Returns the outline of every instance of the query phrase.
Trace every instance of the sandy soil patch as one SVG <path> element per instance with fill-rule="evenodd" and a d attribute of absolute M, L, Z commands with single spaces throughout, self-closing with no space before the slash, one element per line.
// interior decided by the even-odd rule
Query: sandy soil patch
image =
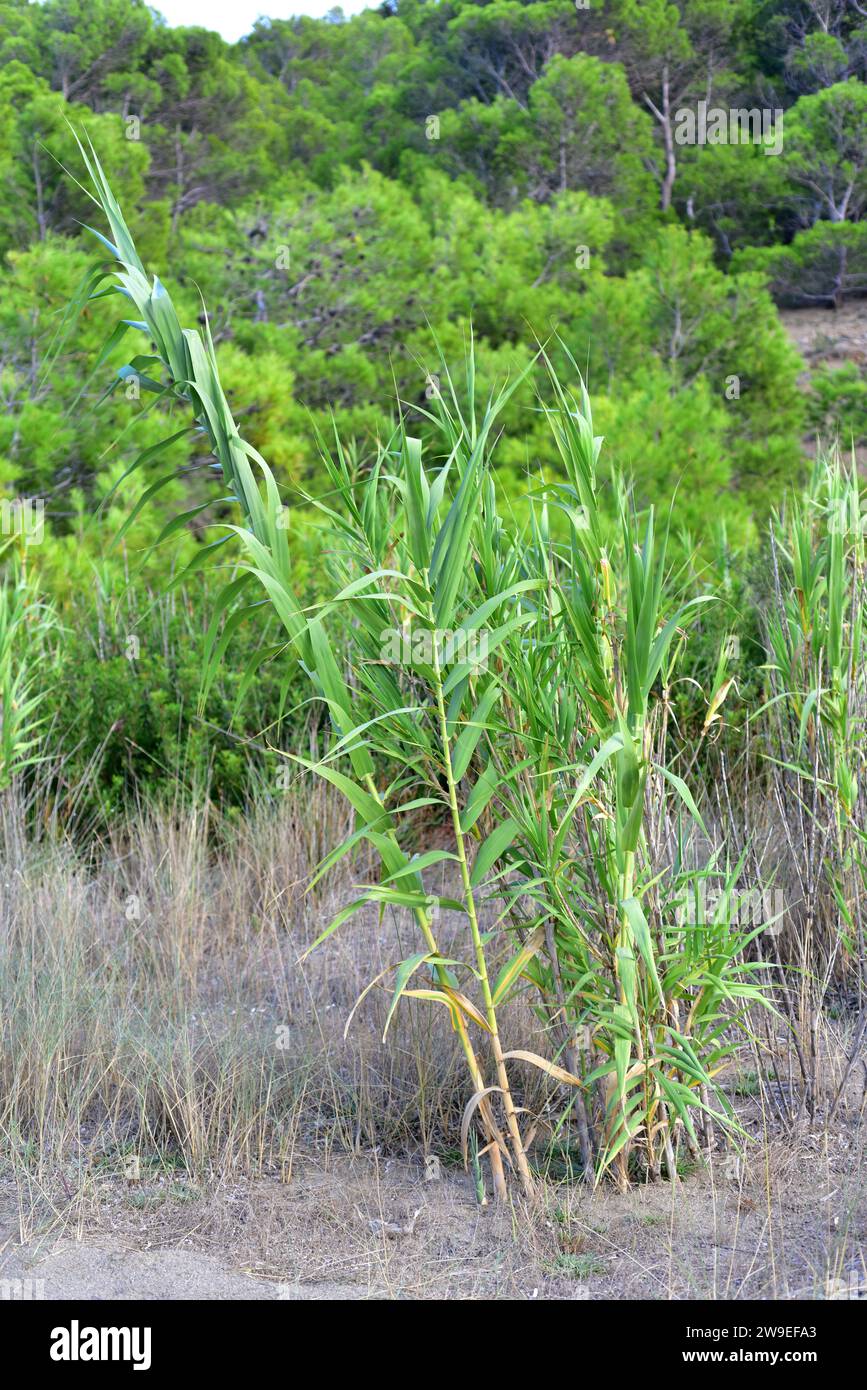
<path fill-rule="evenodd" d="M 270 1178 L 217 1184 L 210 1190 L 183 1194 L 167 1182 L 131 1187 L 120 1179 L 104 1179 L 75 1212 L 55 1214 L 40 1233 L 21 1243 L 14 1186 L 9 1178 L 3 1188 L 0 1280 L 33 1280 L 39 1297 L 83 1299 L 412 1299 L 811 1298 L 867 1296 L 867 1194 L 863 1146 L 856 1133 L 841 1131 L 833 1135 L 804 1134 L 795 1142 L 772 1136 L 740 1162 L 722 1154 L 673 1188 L 666 1183 L 634 1188 L 626 1197 L 611 1189 L 548 1183 L 534 1209 L 479 1207 L 467 1176 L 443 1168 L 440 1181 L 426 1181 L 421 1161 L 311 1154 L 300 1155 L 289 1183 Z M 385 1226 L 404 1227 L 404 1234 L 389 1234 Z"/>

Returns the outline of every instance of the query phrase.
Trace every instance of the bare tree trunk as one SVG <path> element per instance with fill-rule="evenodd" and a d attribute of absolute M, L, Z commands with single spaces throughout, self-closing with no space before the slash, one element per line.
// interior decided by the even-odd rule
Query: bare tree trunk
<path fill-rule="evenodd" d="M 843 245 L 840 249 L 838 264 L 838 272 L 835 278 L 833 293 L 833 308 L 836 310 L 841 308 L 845 300 L 845 282 L 847 266 L 847 248 Z"/>
<path fill-rule="evenodd" d="M 673 188 L 676 176 L 676 163 L 672 125 L 669 65 L 663 66 L 662 81 L 661 106 L 657 105 L 645 91 L 644 100 L 662 130 L 665 158 L 665 173 L 662 181 L 660 195 L 660 206 L 662 211 L 666 211 L 670 208 Z"/>
<path fill-rule="evenodd" d="M 676 166 L 670 104 L 670 87 L 668 67 L 666 66 L 663 71 L 662 106 L 661 111 L 662 119 L 661 123 L 665 150 L 666 170 L 662 185 L 660 202 L 661 210 L 665 212 L 670 208 L 676 173 Z"/>
<path fill-rule="evenodd" d="M 38 152 L 38 145 L 34 141 L 32 164 L 33 168 L 37 203 L 37 219 L 39 231 L 39 240 L 44 242 L 47 232 L 47 226 L 45 214 L 43 185 L 42 183 Z"/>

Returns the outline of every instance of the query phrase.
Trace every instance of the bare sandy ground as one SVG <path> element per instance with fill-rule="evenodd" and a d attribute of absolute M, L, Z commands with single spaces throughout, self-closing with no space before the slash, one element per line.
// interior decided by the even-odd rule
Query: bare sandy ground
<path fill-rule="evenodd" d="M 268 1180 L 217 1186 L 205 1195 L 180 1201 L 158 1183 L 133 1189 L 121 1180 L 86 1207 L 49 1222 L 41 1234 L 21 1242 L 14 1192 L 7 1183 L 3 1213 L 0 1281 L 9 1281 L 6 1296 L 83 1299 L 137 1299 L 284 1300 L 449 1297 L 459 1290 L 462 1297 L 533 1294 L 534 1268 L 516 1286 L 522 1260 L 513 1242 L 511 1213 L 478 1206 L 469 1180 L 457 1175 L 427 1183 L 420 1167 L 372 1158 L 303 1159 L 290 1183 Z M 389 1226 L 405 1227 L 406 1235 L 389 1231 Z"/>
<path fill-rule="evenodd" d="M 867 1193 L 863 1147 L 856 1132 L 841 1129 L 836 1135 L 803 1134 L 794 1145 L 780 1136 L 752 1148 L 741 1162 L 719 1154 L 707 1169 L 687 1175 L 675 1188 L 665 1183 L 635 1188 L 625 1196 L 611 1189 L 548 1183 L 534 1209 L 479 1207 L 468 1177 L 445 1168 L 439 1181 L 426 1181 L 422 1162 L 307 1153 L 297 1160 L 291 1180 L 246 1180 L 191 1194 L 166 1180 L 131 1186 L 120 1177 L 102 1179 L 64 1208 L 56 1193 L 38 1229 L 23 1229 L 15 1184 L 7 1178 L 0 1197 L 0 1282 L 3 1295 L 91 1300 L 544 1299 L 820 1298 L 867 1297 Z"/>
<path fill-rule="evenodd" d="M 855 363 L 863 373 L 867 368 L 867 299 L 851 300 L 838 310 L 823 308 L 803 308 L 780 311 L 780 318 L 791 340 L 804 360 L 806 369 L 801 378 L 801 384 L 806 388 L 814 371 L 823 366 L 835 368 L 849 362 Z M 854 452 L 860 469 L 867 467 L 867 447 L 858 444 Z M 811 456 L 815 455 L 816 439 L 810 432 L 804 439 L 805 450 Z"/>
<path fill-rule="evenodd" d="M 31 1246 L 15 1252 L 4 1262 L 2 1278 L 8 1282 L 8 1296 L 76 1300 L 258 1300 L 278 1297 L 274 1286 L 223 1266 L 220 1260 L 202 1253 L 176 1249 L 136 1250 L 125 1241 L 103 1238 L 97 1243 L 61 1240 L 47 1253 Z"/>
<path fill-rule="evenodd" d="M 809 308 L 785 310 L 780 312 L 781 321 L 810 368 L 825 362 L 835 366 L 847 361 L 853 361 L 864 367 L 867 363 L 867 299 L 849 301 L 841 309 Z"/>

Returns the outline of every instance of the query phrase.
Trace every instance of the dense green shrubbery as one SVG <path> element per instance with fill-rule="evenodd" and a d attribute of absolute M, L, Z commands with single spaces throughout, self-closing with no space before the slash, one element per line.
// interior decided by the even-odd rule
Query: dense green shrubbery
<path fill-rule="evenodd" d="M 131 565 L 156 593 L 164 577 L 163 549 L 148 550 L 180 505 L 192 510 L 172 555 L 183 566 L 215 535 L 195 510 L 210 494 L 210 461 L 189 432 L 140 467 L 138 489 L 157 488 L 124 537 L 130 553 L 106 548 L 127 512 L 110 493 L 128 467 L 167 432 L 166 405 L 147 391 L 147 363 L 100 402 L 105 382 L 127 357 L 120 339 L 98 363 L 110 315 L 95 302 L 68 338 L 61 311 L 93 260 L 92 203 L 64 168 L 75 148 L 66 120 L 89 130 L 125 207 L 132 208 L 144 257 L 172 267 L 171 290 L 184 322 L 200 321 L 205 296 L 223 379 L 246 436 L 271 462 L 290 508 L 292 557 L 315 591 L 325 538 L 311 531 L 302 495 L 325 487 L 315 432 L 337 428 L 364 469 L 394 422 L 394 384 L 410 428 L 435 450 L 428 420 L 440 352 L 456 361 L 474 333 L 478 396 L 525 366 L 539 338 L 548 342 L 556 368 L 567 368 L 554 329 L 585 371 L 606 445 L 601 466 L 630 476 L 637 504 L 668 504 L 706 563 L 716 563 L 711 518 L 743 557 L 761 536 L 770 510 L 802 470 L 804 427 L 863 438 L 863 380 L 854 367 L 818 372 L 809 395 L 772 301 L 834 302 L 867 289 L 864 22 L 845 4 L 820 28 L 783 1 L 605 0 L 583 11 L 568 0 L 516 4 L 509 0 L 393 0 L 352 20 L 262 22 L 235 46 L 201 29 L 165 28 L 139 0 L 0 0 L 0 168 L 11 192 L 0 210 L 0 498 L 37 497 L 46 503 L 45 541 L 27 551 L 38 586 L 65 626 L 55 726 L 73 783 L 102 749 L 92 789 L 114 806 L 135 785 L 162 787 L 179 764 L 194 781 L 211 769 L 215 794 L 233 803 L 257 764 L 222 734 L 237 690 L 217 684 L 198 718 L 193 657 L 208 621 L 193 595 L 174 611 L 165 648 L 160 606 L 145 624 L 137 661 L 101 629 L 106 599 Z M 528 492 L 563 476 L 530 372 L 501 412 L 496 464 L 504 498 L 525 518 Z M 784 110 L 784 141 L 776 158 L 756 145 L 666 145 L 677 111 L 698 103 Z M 280 662 L 261 668 L 242 727 L 250 734 L 275 717 Z M 713 671 L 723 632 L 700 623 L 702 672 Z M 686 685 L 675 694 L 691 719 Z"/>
<path fill-rule="evenodd" d="M 316 465 L 308 413 L 371 446 L 391 408 L 393 380 L 411 412 L 430 399 L 431 327 L 447 356 L 459 355 L 472 320 L 480 380 L 489 385 L 556 327 L 582 365 L 599 404 L 612 462 L 632 472 L 642 502 L 667 496 L 676 470 L 678 519 L 695 528 L 710 509 L 744 540 L 798 470 L 803 408 L 796 385 L 799 368 L 761 283 L 765 274 L 782 298 L 835 299 L 863 288 L 865 62 L 858 18 L 840 6 L 826 30 L 802 33 L 787 4 L 610 0 L 581 11 L 568 0 L 535 3 L 393 0 L 350 21 L 265 21 L 233 47 L 204 30 L 160 27 L 143 4 L 116 0 L 51 0 L 44 5 L 0 3 L 0 116 L 4 169 L 14 193 L 0 211 L 0 333 L 5 423 L 0 429 L 0 489 L 48 498 L 50 527 L 62 536 L 130 462 L 127 440 L 145 448 L 162 430 L 126 384 L 95 414 L 82 408 L 97 399 L 85 369 L 104 326 L 97 305 L 74 346 L 54 343 L 58 309 L 93 256 L 79 225 L 90 218 L 86 194 L 61 169 L 73 147 L 65 119 L 87 126 L 125 206 L 136 207 L 144 255 L 173 266 L 173 291 L 185 318 L 193 321 L 206 297 L 229 398 L 244 403 L 244 428 L 287 484 L 310 482 Z M 767 107 L 770 87 L 786 121 L 782 153 L 769 158 L 758 145 L 668 145 L 677 112 L 698 102 Z M 557 468 L 528 383 L 504 415 L 500 467 L 521 495 L 527 474 Z M 173 451 L 193 503 L 201 499 L 200 460 L 187 437 Z M 677 442 L 674 460 L 656 447 L 663 435 Z M 178 496 L 173 486 L 164 495 L 167 515 Z M 148 541 L 144 516 L 133 540 Z"/>
<path fill-rule="evenodd" d="M 823 365 L 813 373 L 811 381 L 810 424 L 823 437 L 838 437 L 842 447 L 867 443 L 867 373 L 854 362 L 848 362 L 837 366 Z"/>
<path fill-rule="evenodd" d="M 183 596 L 141 592 L 132 604 L 97 587 L 66 605 L 61 620 L 56 604 L 43 604 L 28 582 L 19 585 L 26 622 L 10 635 L 9 668 L 40 695 L 35 749 L 40 760 L 29 767 L 19 759 L 28 780 L 39 779 L 61 822 L 101 829 L 139 798 L 154 802 L 208 796 L 230 816 L 255 794 L 280 794 L 280 749 L 310 737 L 312 720 L 294 667 L 277 653 L 257 666 L 256 679 L 242 689 L 242 671 L 275 642 L 274 624 L 241 624 L 233 635 L 232 650 L 239 663 L 223 663 L 207 692 L 201 687 L 206 616 L 213 608 L 213 585 L 205 595 L 191 585 Z M 3 670 L 3 624 L 0 620 L 0 678 Z M 5 700 L 0 688 L 0 730 Z"/>

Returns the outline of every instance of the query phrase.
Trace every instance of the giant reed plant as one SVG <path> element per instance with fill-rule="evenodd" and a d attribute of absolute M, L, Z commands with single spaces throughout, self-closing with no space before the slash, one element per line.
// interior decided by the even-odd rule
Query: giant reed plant
<path fill-rule="evenodd" d="M 777 941 L 777 964 L 804 1086 L 808 1114 L 814 1114 L 821 1088 L 818 1035 L 825 998 L 833 987 L 851 990 L 862 1013 L 848 1067 L 853 1065 L 867 1026 L 867 958 L 863 929 L 863 909 L 867 870 L 865 718 L 867 714 L 867 665 L 865 661 L 864 603 L 867 596 L 867 555 L 863 503 L 856 464 L 846 467 L 837 452 L 820 453 L 804 493 L 792 496 L 772 518 L 770 531 L 773 589 L 766 623 L 768 698 L 756 716 L 765 736 L 768 779 L 782 828 L 791 883 L 787 929 Z M 785 962 L 796 967 L 794 989 L 784 979 L 782 967 Z"/>
<path fill-rule="evenodd" d="M 421 442 L 401 424 L 364 469 L 338 440 L 320 444 L 331 487 L 325 498 L 313 499 L 334 538 L 333 597 L 308 611 L 296 599 L 281 492 L 265 460 L 241 437 L 223 392 L 210 333 L 182 328 L 164 285 L 149 279 L 97 158 L 81 151 L 111 238 L 97 234 L 111 258 L 92 267 L 72 312 L 93 297 L 120 293 L 133 308 L 109 339 L 107 353 L 131 330 L 144 333 L 153 346 L 121 370 L 160 400 L 183 404 L 221 467 L 226 496 L 241 513 L 192 563 L 198 567 L 234 537 L 241 567 L 219 597 L 206 645 L 206 684 L 240 620 L 267 600 L 282 621 L 287 643 L 328 711 L 334 740 L 321 761 L 294 760 L 343 792 L 355 811 L 355 830 L 320 864 L 317 877 L 365 841 L 378 858 L 379 872 L 319 935 L 318 946 L 367 903 L 412 914 L 419 947 L 374 982 L 391 990 L 388 1020 L 404 997 L 446 1007 L 464 1055 L 471 1087 L 463 1124 L 464 1146 L 478 1123 L 497 1197 L 504 1197 L 509 1167 L 529 1194 L 535 1185 L 527 1155 L 529 1120 L 512 1092 L 518 1066 L 536 1065 L 574 1094 L 584 1160 L 602 1173 L 639 1144 L 655 1174 L 663 1151 L 673 1176 L 672 1138 L 680 1127 L 696 1142 L 692 1111 L 730 1118 L 714 1081 L 733 1045 L 725 1030 L 760 991 L 742 957 L 744 937 L 725 919 L 696 928 L 677 913 L 685 893 L 682 866 L 655 864 L 644 822 L 651 798 L 671 793 L 689 819 L 700 818 L 687 787 L 656 754 L 660 700 L 691 607 L 669 603 L 665 548 L 651 514 L 641 528 L 624 489 L 618 488 L 619 529 L 609 547 L 595 480 L 598 454 L 586 392 L 574 400 L 551 371 L 548 418 L 563 457 L 565 483 L 535 497 L 529 528 L 520 532 L 500 514 L 491 462 L 498 417 L 518 382 L 479 403 L 470 359 L 462 395 L 445 368 L 427 420 L 443 445 L 435 468 L 424 461 Z M 514 992 L 530 989 L 553 1037 L 552 1057 L 503 1048 L 500 1017 Z M 406 849 L 408 819 L 420 812 L 445 819 L 448 845 L 411 856 Z M 443 909 L 461 914 L 467 949 L 459 958 L 440 953 L 436 927 Z M 153 462 L 184 430 L 137 458 L 128 471 Z M 160 541 L 202 509 L 169 520 Z M 329 636 L 335 625 L 348 637 L 344 655 Z M 171 473 L 147 487 L 138 507 L 158 492 Z M 494 929 L 483 926 L 489 899 L 497 911 Z M 430 891 L 434 871 L 448 890 Z"/>
<path fill-rule="evenodd" d="M 587 392 L 571 395 L 549 364 L 550 404 L 545 408 L 560 451 L 565 482 L 546 488 L 532 536 L 505 544 L 493 518 L 483 518 L 481 534 L 501 539 L 481 552 L 491 589 L 534 574 L 540 582 L 519 600 L 533 612 L 532 626 L 517 626 L 506 638 L 507 718 L 486 734 L 501 810 L 513 822 L 514 838 L 504 855 L 505 897 L 513 918 L 522 919 L 522 935 L 542 930 L 547 950 L 530 968 L 570 1071 L 583 1081 L 574 1105 L 584 1165 L 615 1166 L 622 1183 L 627 1180 L 627 1153 L 642 1154 L 649 1173 L 674 1172 L 674 1135 L 682 1127 L 694 1148 L 699 1144 L 692 1116 L 699 1114 L 706 1134 L 713 1118 L 730 1125 L 732 1112 L 714 1080 L 738 1043 L 730 1024 L 764 996 L 757 980 L 763 966 L 742 959 L 752 933 L 738 928 L 733 873 L 723 872 L 724 888 L 710 914 L 703 889 L 716 864 L 691 869 L 684 848 L 690 826 L 705 833 L 698 809 L 685 782 L 665 765 L 667 692 L 690 614 L 707 599 L 699 596 L 676 602 L 666 570 L 667 535 L 658 535 L 652 510 L 641 526 L 623 485 L 616 486 L 616 525 L 607 525 L 597 494 L 597 462 L 601 441 L 594 436 Z M 665 814 L 682 817 L 674 855 L 662 858 L 652 824 Z M 548 512 L 562 519 L 555 540 Z"/>
<path fill-rule="evenodd" d="M 484 623 L 510 599 L 505 593 L 472 614 L 463 605 L 476 509 L 486 478 L 486 444 L 510 389 L 491 402 L 475 438 L 457 437 L 449 463 L 431 484 L 423 468 L 418 441 L 401 434 L 377 466 L 357 501 L 342 462 L 334 480 L 347 511 L 329 513 L 344 535 L 357 575 L 321 613 L 303 613 L 293 592 L 289 546 L 280 491 L 266 462 L 240 435 L 222 389 L 211 335 L 182 328 L 169 295 L 159 280 L 149 282 L 127 226 L 95 154 L 80 150 L 113 239 L 100 238 L 115 263 L 95 265 L 84 279 L 71 315 L 92 297 L 117 292 L 133 306 L 137 318 L 123 320 L 106 345 L 109 352 L 130 328 L 144 332 L 156 350 L 133 358 L 119 379 L 134 377 L 157 397 L 183 401 L 220 465 L 227 494 L 241 509 L 243 525 L 227 527 L 242 548 L 241 573 L 221 593 L 207 645 L 208 662 L 221 651 L 218 620 L 230 611 L 229 627 L 253 584 L 262 589 L 285 627 L 287 639 L 328 709 L 337 740 L 327 760 L 315 765 L 296 760 L 337 787 L 350 800 L 359 822 L 354 835 L 327 858 L 325 868 L 364 838 L 376 850 L 382 867 L 379 882 L 369 886 L 321 933 L 321 942 L 365 903 L 408 909 L 414 916 L 422 950 L 394 965 L 393 1007 L 405 995 L 446 1006 L 464 1053 L 474 1091 L 469 1109 L 479 1111 L 497 1197 L 505 1196 L 504 1160 L 515 1169 L 527 1194 L 534 1188 L 500 1038 L 496 998 L 477 909 L 478 884 L 504 845 L 503 835 L 492 837 L 471 865 L 466 842 L 475 820 L 472 807 L 460 803 L 458 790 L 499 689 L 497 682 L 472 680 L 472 662 L 445 672 L 440 633 L 460 627 L 467 634 Z M 341 605 L 361 616 L 380 647 L 387 629 L 410 618 L 428 654 L 412 677 L 423 689 L 413 707 L 383 666 L 372 673 L 361 652 L 361 674 L 370 694 L 388 707 L 359 724 L 355 694 L 340 669 L 324 624 L 328 609 Z M 412 860 L 400 845 L 400 817 L 441 800 L 451 817 L 454 847 Z M 466 963 L 440 955 L 435 935 L 435 914 L 444 906 L 465 915 L 470 953 Z M 460 896 L 442 898 L 427 891 L 421 871 L 446 858 L 457 866 Z M 378 485 L 381 480 L 400 496 L 402 532 L 393 542 L 383 527 Z M 383 788 L 376 782 L 376 753 L 395 754 L 404 772 Z M 134 461 L 128 472 L 150 463 L 187 430 L 178 431 Z M 475 981 L 482 999 L 478 1006 L 461 987 L 459 970 Z M 163 541 L 201 507 L 169 521 L 158 540 Z M 479 1034 L 490 1051 L 494 1080 L 479 1059 Z M 435 794 L 405 797 L 406 787 L 415 781 Z M 147 488 L 139 506 L 155 494 L 170 475 Z M 491 1100 L 498 1095 L 503 1119 L 498 1123 Z M 414 976 L 423 969 L 429 980 L 417 988 Z"/>

